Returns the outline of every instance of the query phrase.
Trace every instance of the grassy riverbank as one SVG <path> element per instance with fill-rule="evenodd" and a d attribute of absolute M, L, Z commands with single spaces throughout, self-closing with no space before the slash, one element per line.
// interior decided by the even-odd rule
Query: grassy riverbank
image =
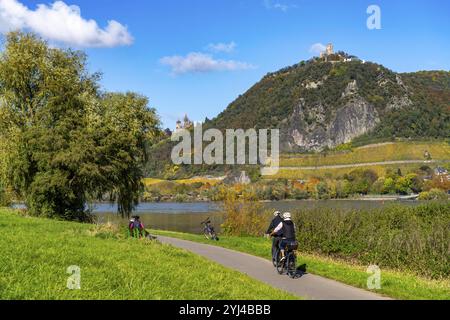
<path fill-rule="evenodd" d="M 47 299 L 53 300 L 78 299 L 105 299 L 109 300 L 122 299 L 219 299 L 253 299 L 257 300 L 276 299 L 293 299 L 294 297 L 234 271 L 182 250 L 152 242 L 140 241 L 127 239 L 115 230 L 106 226 L 98 227 L 92 225 L 18 216 L 17 212 L 7 209 L 0 209 L 0 299 L 18 299 L 22 300 Z M 81 290 L 70 290 L 66 288 L 67 280 L 70 275 L 66 273 L 67 268 L 74 265 L 81 267 Z"/>
<path fill-rule="evenodd" d="M 375 292 L 397 299 L 433 299 L 450 300 L 450 280 L 431 280 L 419 277 L 412 274 L 390 270 L 382 270 L 382 289 Z M 366 273 L 367 266 L 352 264 L 317 255 L 299 253 L 299 264 L 306 264 L 308 272 L 342 282 L 360 288 L 367 289 L 367 281 L 369 274 Z M 270 251 L 271 243 L 268 239 L 253 237 L 241 237 L 221 236 L 220 242 L 211 242 L 207 240 L 201 235 L 188 234 L 164 231 L 151 231 L 158 235 L 162 235 L 219 246 L 247 253 L 264 258 L 270 259 Z"/>

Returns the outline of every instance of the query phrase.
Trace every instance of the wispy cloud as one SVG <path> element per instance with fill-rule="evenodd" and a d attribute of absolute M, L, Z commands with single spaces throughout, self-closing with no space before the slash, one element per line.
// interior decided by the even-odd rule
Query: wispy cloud
<path fill-rule="evenodd" d="M 313 54 L 318 55 L 326 50 L 326 46 L 324 44 L 320 43 L 316 43 L 310 46 L 309 52 Z"/>
<path fill-rule="evenodd" d="M 27 7 L 18 0 L 0 0 L 0 32 L 4 33 L 12 30 L 23 29 L 34 32 L 47 39 L 53 41 L 81 47 L 111 47 L 129 45 L 133 43 L 133 38 L 128 31 L 127 27 L 114 20 L 109 21 L 105 28 L 99 27 L 96 21 L 91 19 L 89 20 L 82 17 L 80 7 L 73 5 L 68 5 L 62 1 L 57 1 L 50 5 L 44 4 L 38 4 L 36 9 L 32 10 Z"/>
<path fill-rule="evenodd" d="M 191 73 L 205 73 L 221 71 L 231 71 L 246 70 L 255 68 L 253 65 L 243 62 L 232 60 L 226 60 L 216 59 L 212 56 L 208 54 L 197 52 L 193 52 L 183 56 L 179 56 L 179 55 L 163 57 L 160 61 L 162 64 L 170 67 L 172 74 L 177 75 Z"/>
<path fill-rule="evenodd" d="M 298 8 L 298 6 L 297 5 L 285 3 L 277 2 L 273 0 L 264 0 L 263 3 L 266 9 L 271 10 L 279 10 L 283 12 L 287 12 L 290 9 Z"/>
<path fill-rule="evenodd" d="M 207 46 L 207 50 L 213 52 L 218 53 L 222 52 L 229 53 L 233 52 L 237 46 L 235 42 L 231 42 L 229 43 L 212 43 Z"/>

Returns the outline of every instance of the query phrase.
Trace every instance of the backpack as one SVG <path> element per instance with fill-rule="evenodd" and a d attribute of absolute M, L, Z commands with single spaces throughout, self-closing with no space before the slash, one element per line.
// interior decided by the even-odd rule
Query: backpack
<path fill-rule="evenodd" d="M 140 230 L 142 225 L 141 226 L 141 222 L 136 220 L 133 222 L 133 224 L 132 228 L 135 229 L 136 229 Z"/>

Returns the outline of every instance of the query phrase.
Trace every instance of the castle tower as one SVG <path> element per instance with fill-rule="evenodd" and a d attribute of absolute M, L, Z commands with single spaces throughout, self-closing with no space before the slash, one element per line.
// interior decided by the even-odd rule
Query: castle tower
<path fill-rule="evenodd" d="M 326 50 L 326 55 L 330 55 L 334 54 L 334 48 L 333 43 L 332 45 L 331 43 L 327 45 Z"/>
<path fill-rule="evenodd" d="M 182 130 L 183 128 L 182 123 L 179 119 L 176 123 L 176 131 Z"/>
<path fill-rule="evenodd" d="M 185 116 L 183 120 L 184 122 L 184 129 L 190 129 L 193 125 L 193 124 L 188 117 L 186 113 Z"/>

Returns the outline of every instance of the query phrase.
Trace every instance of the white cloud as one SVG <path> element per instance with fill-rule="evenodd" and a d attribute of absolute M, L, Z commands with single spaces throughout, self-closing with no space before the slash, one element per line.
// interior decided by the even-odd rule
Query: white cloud
<path fill-rule="evenodd" d="M 36 10 L 31 10 L 17 0 L 0 0 L 0 32 L 5 33 L 12 30 L 23 29 L 34 32 L 47 39 L 53 41 L 81 47 L 112 47 L 133 44 L 133 38 L 128 31 L 127 27 L 114 20 L 110 20 L 105 28 L 99 27 L 96 21 L 84 19 L 81 15 L 81 11 L 79 7 L 74 5 L 68 5 L 62 1 L 57 1 L 50 5 L 42 4 L 38 4 Z"/>
<path fill-rule="evenodd" d="M 279 3 L 275 3 L 273 6 L 274 9 L 278 9 L 284 12 L 286 12 L 289 8 L 289 6 L 284 4 Z"/>
<path fill-rule="evenodd" d="M 212 43 L 207 46 L 207 48 L 209 51 L 216 52 L 216 53 L 221 52 L 230 53 L 234 51 L 236 47 L 237 46 L 235 42 L 231 42 L 229 43 L 215 43 L 217 44 Z"/>
<path fill-rule="evenodd" d="M 287 12 L 290 9 L 297 8 L 297 5 L 286 4 L 286 3 L 275 2 L 272 0 L 264 0 L 263 3 L 266 8 L 266 9 L 270 10 L 274 9 L 275 10 L 279 10 L 283 12 Z"/>
<path fill-rule="evenodd" d="M 326 46 L 324 44 L 320 43 L 316 43 L 311 46 L 309 52 L 318 55 L 326 50 Z"/>
<path fill-rule="evenodd" d="M 226 60 L 214 59 L 211 55 L 197 52 L 193 52 L 183 56 L 179 56 L 179 55 L 163 57 L 159 62 L 170 67 L 173 74 L 199 73 L 203 73 L 219 71 L 234 71 L 252 69 L 255 67 L 250 64 L 232 60 Z"/>

